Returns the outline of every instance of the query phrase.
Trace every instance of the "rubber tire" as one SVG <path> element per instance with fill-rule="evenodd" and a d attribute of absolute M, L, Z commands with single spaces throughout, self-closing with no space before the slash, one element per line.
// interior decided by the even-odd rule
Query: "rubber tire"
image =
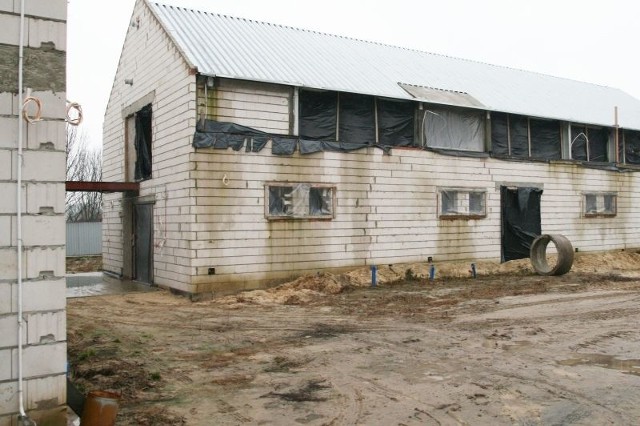
<path fill-rule="evenodd" d="M 531 262 L 536 273 L 545 276 L 555 276 L 562 275 L 570 271 L 572 267 L 574 258 L 574 250 L 570 241 L 564 236 L 560 234 L 543 234 L 535 239 L 531 245 L 530 254 Z M 549 242 L 553 242 L 557 250 L 558 256 L 555 266 L 550 266 L 546 259 L 546 250 Z"/>

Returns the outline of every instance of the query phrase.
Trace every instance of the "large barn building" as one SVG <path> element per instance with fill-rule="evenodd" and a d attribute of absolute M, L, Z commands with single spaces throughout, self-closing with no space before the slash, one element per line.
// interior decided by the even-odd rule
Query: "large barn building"
<path fill-rule="evenodd" d="M 616 89 L 551 76 L 310 31 L 137 0 L 107 107 L 104 126 L 104 180 L 140 183 L 140 193 L 105 194 L 103 247 L 105 271 L 189 293 L 227 292 L 259 287 L 305 272 L 380 264 L 471 259 L 509 260 L 526 256 L 531 239 L 540 232 L 565 234 L 580 251 L 616 250 L 640 247 L 640 216 L 637 211 L 640 156 L 640 101 Z"/>

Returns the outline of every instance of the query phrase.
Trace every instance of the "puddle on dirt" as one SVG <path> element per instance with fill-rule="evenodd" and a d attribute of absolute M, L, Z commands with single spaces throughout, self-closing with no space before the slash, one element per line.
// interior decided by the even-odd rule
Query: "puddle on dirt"
<path fill-rule="evenodd" d="M 580 354 L 579 357 L 558 361 L 556 362 L 560 365 L 568 366 L 589 365 L 618 370 L 627 374 L 631 374 L 640 376 L 640 359 L 619 359 L 612 355 L 596 354 Z"/>
<path fill-rule="evenodd" d="M 66 278 L 66 297 L 71 298 L 118 294 L 123 294 L 135 292 L 144 292 L 155 291 L 158 289 L 149 285 L 132 281 L 110 279 L 106 279 L 100 271 L 96 273 L 87 273 L 69 274 Z"/>

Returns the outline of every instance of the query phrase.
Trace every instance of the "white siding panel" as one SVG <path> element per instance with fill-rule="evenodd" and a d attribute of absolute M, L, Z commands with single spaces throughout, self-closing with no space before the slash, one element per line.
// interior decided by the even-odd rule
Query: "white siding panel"
<path fill-rule="evenodd" d="M 297 153 L 290 157 L 272 156 L 268 145 L 261 153 L 250 153 L 202 149 L 191 155 L 196 167 L 192 174 L 198 181 L 194 191 L 196 222 L 191 229 L 197 233 L 191 247 L 197 252 L 193 263 L 198 275 L 193 280 L 200 290 L 228 290 L 230 281 L 238 288 L 247 288 L 247 283 L 281 278 L 306 271 L 378 263 L 421 262 L 431 255 L 440 261 L 453 260 L 499 259 L 501 247 L 500 214 L 500 185 L 505 182 L 538 185 L 544 188 L 542 203 L 542 231 L 564 233 L 582 251 L 610 250 L 640 246 L 638 215 L 632 215 L 631 190 L 640 180 L 632 175 L 584 168 L 580 165 L 514 162 L 491 159 L 449 157 L 421 150 L 397 149 L 389 157 L 372 148 L 345 154 L 325 152 L 304 156 Z M 337 216 L 331 221 L 267 221 L 264 215 L 264 184 L 274 181 L 335 183 L 337 190 Z M 480 188 L 486 191 L 487 218 L 474 220 L 439 220 L 437 213 L 437 190 L 441 187 L 461 187 Z M 582 214 L 582 194 L 586 191 L 616 191 L 618 195 L 618 215 L 613 218 L 584 218 Z M 207 276 L 208 268 L 216 268 L 216 276 Z M 224 174 L 230 180 L 226 186 L 221 182 Z"/>

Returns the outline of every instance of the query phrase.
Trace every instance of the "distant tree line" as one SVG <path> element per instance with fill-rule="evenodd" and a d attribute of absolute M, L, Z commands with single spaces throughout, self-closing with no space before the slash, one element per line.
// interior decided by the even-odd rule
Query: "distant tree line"
<path fill-rule="evenodd" d="M 90 146 L 86 137 L 77 126 L 68 125 L 66 143 L 67 159 L 66 180 L 71 181 L 102 181 L 102 149 Z M 102 192 L 66 192 L 66 221 L 72 222 L 102 221 Z"/>

